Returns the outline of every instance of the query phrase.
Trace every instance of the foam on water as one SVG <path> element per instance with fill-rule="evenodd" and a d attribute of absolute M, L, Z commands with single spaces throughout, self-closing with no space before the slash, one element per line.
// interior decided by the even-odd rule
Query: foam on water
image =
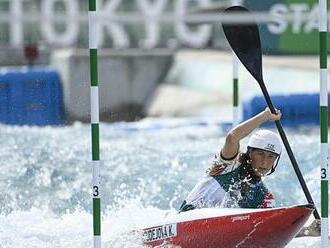
<path fill-rule="evenodd" d="M 72 126 L 49 128 L 0 126 L 0 157 L 1 161 L 0 180 L 0 224 L 0 247 L 92 247 L 91 167 L 90 128 L 88 124 L 76 123 Z M 101 170 L 102 184 L 102 239 L 104 247 L 142 247 L 141 241 L 132 231 L 158 223 L 166 216 L 173 215 L 189 191 L 203 174 L 213 157 L 223 143 L 224 135 L 223 129 L 211 122 L 193 122 L 188 125 L 181 121 L 172 120 L 162 122 L 146 121 L 133 124 L 101 124 L 101 154 L 102 166 Z M 312 195 L 318 206 L 320 202 L 319 181 L 319 133 L 316 127 L 297 130 L 287 130 L 288 137 Z M 307 203 L 287 156 L 284 155 L 276 172 L 264 180 L 275 195 L 279 206 L 293 205 Z M 288 247 L 314 247 L 320 244 L 320 238 L 301 238 L 293 241 Z"/>

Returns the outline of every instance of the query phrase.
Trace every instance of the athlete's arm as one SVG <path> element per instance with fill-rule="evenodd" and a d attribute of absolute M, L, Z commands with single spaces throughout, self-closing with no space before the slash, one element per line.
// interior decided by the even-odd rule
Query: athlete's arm
<path fill-rule="evenodd" d="M 270 110 L 267 107 L 266 109 L 255 116 L 249 119 L 235 127 L 227 134 L 225 141 L 225 143 L 221 151 L 221 154 L 223 158 L 229 159 L 234 158 L 237 154 L 239 150 L 239 144 L 240 140 L 247 136 L 256 128 L 263 123 L 270 120 L 279 120 L 281 117 L 281 112 L 278 110 L 276 110 L 276 114 L 272 114 Z"/>

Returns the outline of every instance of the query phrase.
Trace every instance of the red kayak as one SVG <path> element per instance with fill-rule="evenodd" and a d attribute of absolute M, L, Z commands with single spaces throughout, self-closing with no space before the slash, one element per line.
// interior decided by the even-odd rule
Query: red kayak
<path fill-rule="evenodd" d="M 245 247 L 254 248 L 260 247 L 265 248 L 277 248 L 286 246 L 295 236 L 307 221 L 314 209 L 313 205 L 296 206 L 267 209 L 201 209 L 193 210 L 175 215 L 170 218 L 163 224 L 142 230 L 144 243 L 147 247 L 170 247 L 193 248 Z"/>

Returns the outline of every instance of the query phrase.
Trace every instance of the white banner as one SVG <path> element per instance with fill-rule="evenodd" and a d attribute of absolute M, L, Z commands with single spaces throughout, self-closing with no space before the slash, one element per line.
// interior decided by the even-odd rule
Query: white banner
<path fill-rule="evenodd" d="M 136 47 L 147 49 L 158 47 L 174 47 L 181 45 L 196 48 L 207 46 L 212 38 L 212 25 L 220 25 L 219 17 L 224 18 L 219 12 L 203 15 L 189 12 L 192 10 L 205 9 L 213 5 L 211 0 L 98 0 L 97 4 L 97 23 L 96 27 L 99 47 L 127 48 Z M 33 39 L 33 35 L 28 33 L 32 27 L 26 28 L 26 20 L 35 24 L 35 31 L 48 45 L 61 47 L 76 46 L 88 40 L 88 34 L 85 30 L 88 26 L 88 1 L 72 0 L 40 0 L 40 6 L 22 10 L 27 3 L 37 5 L 38 1 L 26 0 L 0 0 L 9 2 L 9 14 L 4 11 L 0 17 L 2 22 L 8 22 L 8 27 L 9 42 L 11 46 L 22 46 L 29 36 Z M 294 34 L 310 33 L 318 30 L 318 4 L 300 3 L 274 3 L 267 12 L 254 12 L 253 20 L 255 19 L 259 22 L 267 23 L 268 32 L 277 36 L 289 31 Z M 186 20 L 195 16 L 195 22 L 188 24 Z M 80 6 L 83 2 L 87 6 Z M 214 24 L 200 24 L 204 22 Z"/>
<path fill-rule="evenodd" d="M 105 43 L 107 38 L 111 39 L 113 48 L 128 48 L 133 46 L 137 46 L 143 48 L 154 48 L 167 42 L 161 41 L 162 25 L 162 15 L 171 13 L 175 17 L 171 21 L 173 36 L 168 43 L 171 45 L 171 41 L 176 40 L 175 44 L 184 44 L 193 47 L 201 47 L 208 43 L 211 36 L 211 25 L 195 25 L 191 27 L 183 21 L 183 17 L 188 11 L 188 6 L 201 7 L 206 7 L 210 4 L 209 0 L 129 0 L 129 4 L 135 7 L 134 12 L 124 12 L 121 10 L 125 1 L 127 7 L 128 0 L 105 0 L 103 1 L 97 1 L 97 18 L 99 18 L 97 28 L 99 47 L 103 47 L 107 46 Z M 9 41 L 11 46 L 22 46 L 25 40 L 26 30 L 23 32 L 25 19 L 39 19 L 34 22 L 40 26 L 40 35 L 45 42 L 54 46 L 68 47 L 77 44 L 81 30 L 87 23 L 87 12 L 82 14 L 81 9 L 85 9 L 89 6 L 80 6 L 82 1 L 74 0 L 40 0 L 40 6 L 34 9 L 40 9 L 40 13 L 32 13 L 28 11 L 23 11 L 23 4 L 30 1 L 26 0 L 7 0 L 10 7 L 9 21 Z M 132 45 L 132 35 L 129 30 L 129 25 L 135 25 L 134 20 L 127 24 L 131 17 L 138 20 L 144 31 L 139 34 L 138 40 L 135 45 Z M 168 8 L 170 5 L 172 9 L 170 13 Z M 58 6 L 64 11 L 58 11 Z M 84 39 L 88 40 L 88 36 Z"/>

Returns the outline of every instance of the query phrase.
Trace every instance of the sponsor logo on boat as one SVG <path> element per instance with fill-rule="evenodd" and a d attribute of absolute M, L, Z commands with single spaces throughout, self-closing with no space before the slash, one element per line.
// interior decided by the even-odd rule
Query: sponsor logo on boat
<path fill-rule="evenodd" d="M 149 242 L 153 241 L 160 240 L 177 236 L 177 231 L 176 224 L 166 224 L 168 225 L 159 226 L 143 230 L 143 238 L 144 242 Z"/>
<path fill-rule="evenodd" d="M 248 215 L 244 216 L 236 216 L 232 217 L 232 222 L 241 221 L 245 220 L 249 220 L 250 218 L 250 216 Z"/>

